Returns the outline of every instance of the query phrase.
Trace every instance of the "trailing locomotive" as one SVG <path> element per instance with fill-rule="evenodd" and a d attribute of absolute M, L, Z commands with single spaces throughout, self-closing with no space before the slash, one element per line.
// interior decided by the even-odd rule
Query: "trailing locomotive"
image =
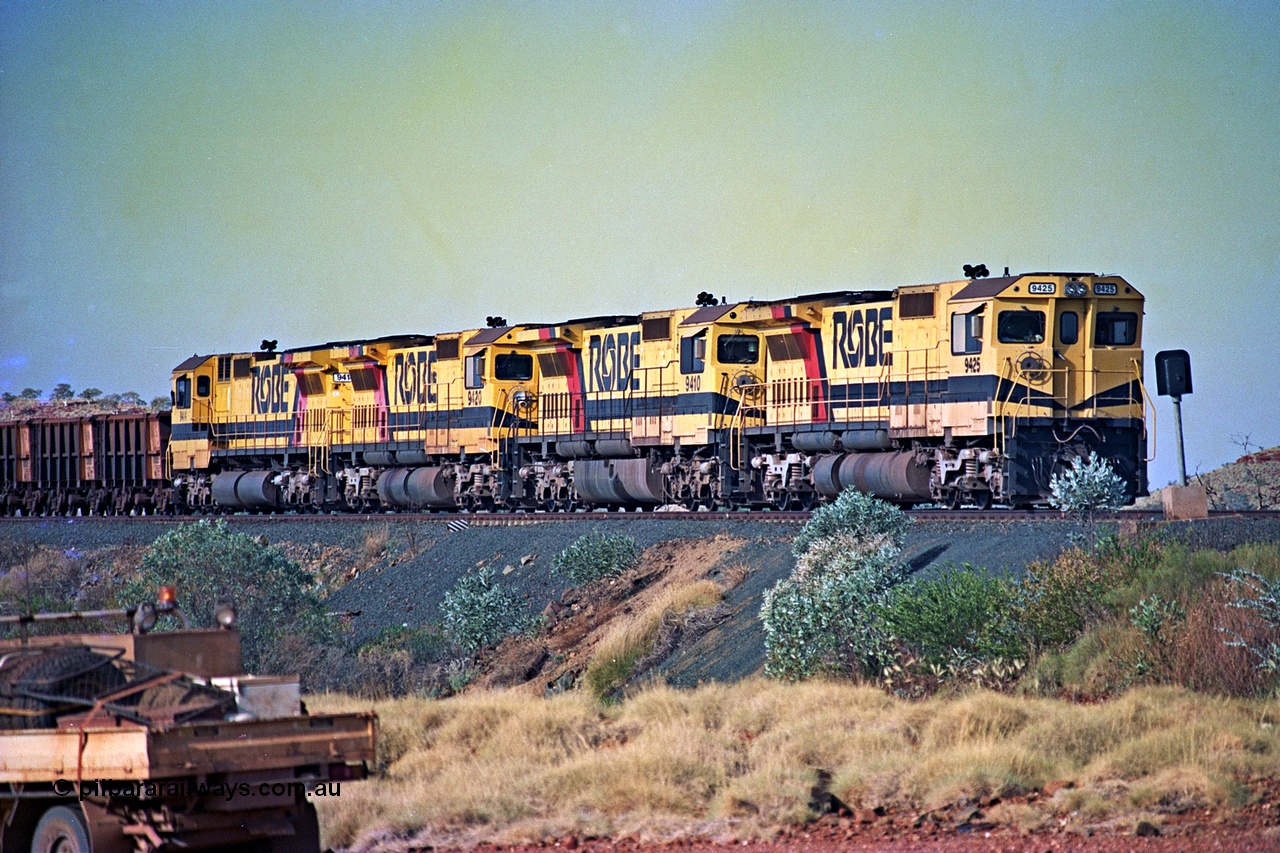
<path fill-rule="evenodd" d="M 173 506 L 184 511 L 369 509 L 567 510 L 578 507 L 807 507 L 850 486 L 902 504 L 1029 505 L 1045 502 L 1053 473 L 1095 454 L 1109 459 L 1135 496 L 1146 494 L 1146 399 L 1141 342 L 1143 296 L 1120 276 L 1056 272 L 971 279 L 874 291 L 825 293 L 765 302 L 724 303 L 547 324 L 495 325 L 470 331 L 336 343 L 284 351 L 194 356 L 174 369 L 170 458 Z"/>

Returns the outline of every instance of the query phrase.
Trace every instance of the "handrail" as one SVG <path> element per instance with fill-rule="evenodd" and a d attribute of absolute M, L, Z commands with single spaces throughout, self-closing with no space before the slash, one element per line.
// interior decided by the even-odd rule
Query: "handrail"
<path fill-rule="evenodd" d="M 1000 380 L 1008 379 L 1009 387 L 1004 399 L 999 400 L 997 383 L 997 400 L 999 404 L 1001 427 L 997 432 L 997 437 L 999 445 L 998 450 L 1002 457 L 1007 455 L 1007 432 L 1005 428 L 1006 411 L 1010 403 L 1015 385 L 1012 358 L 1005 355 L 999 376 Z M 1010 430 L 1016 431 L 1017 415 L 1016 408 L 1012 420 L 1009 424 Z M 1004 376 L 1007 368 L 1009 373 L 1008 377 Z"/>
<path fill-rule="evenodd" d="M 1150 412 L 1150 428 L 1146 430 L 1150 438 L 1149 454 L 1144 461 L 1149 463 L 1155 459 L 1156 453 L 1156 410 L 1143 381 L 1141 373 L 1141 365 L 1137 359 L 1131 359 L 1131 363 L 1134 367 L 1134 372 L 1144 403 L 1144 414 L 1149 406 Z"/>

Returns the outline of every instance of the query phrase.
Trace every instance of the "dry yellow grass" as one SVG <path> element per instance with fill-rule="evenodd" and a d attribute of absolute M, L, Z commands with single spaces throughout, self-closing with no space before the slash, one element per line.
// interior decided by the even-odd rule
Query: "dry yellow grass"
<path fill-rule="evenodd" d="M 931 808 L 968 798 L 1015 795 L 1057 780 L 1076 784 L 1056 796 L 994 812 L 1018 828 L 1032 828 L 1052 820 L 1097 821 L 1168 807 L 1231 805 L 1245 801 L 1248 778 L 1280 776 L 1280 709 L 1273 703 L 1217 699 L 1169 688 L 1137 690 L 1112 703 L 1088 706 L 978 692 L 950 701 L 904 702 L 871 688 L 822 681 L 792 685 L 752 680 L 731 686 L 715 685 L 684 692 L 656 686 L 609 707 L 578 693 L 545 700 L 514 692 L 477 693 L 440 701 L 405 699 L 380 703 L 382 776 L 364 783 L 343 786 L 341 797 L 320 804 L 326 844 L 359 846 L 379 837 L 415 838 L 418 843 L 537 839 L 550 834 L 638 833 L 654 839 L 686 835 L 753 836 L 811 817 L 808 800 L 820 768 L 832 774 L 831 792 L 855 807 Z M 362 704 L 345 697 L 322 696 L 308 700 L 313 709 L 351 709 Z"/>
<path fill-rule="evenodd" d="M 390 526 L 385 524 L 370 528 L 366 533 L 363 542 L 362 556 L 364 564 L 373 564 L 380 560 L 386 552 L 390 539 Z"/>
<path fill-rule="evenodd" d="M 583 677 L 587 689 L 597 698 L 605 698 L 631 676 L 637 662 L 652 651 L 665 624 L 682 620 L 692 612 L 712 607 L 722 599 L 721 589 L 714 582 L 705 580 L 689 584 L 668 586 L 639 613 L 614 619 L 610 627 L 598 644 Z"/>

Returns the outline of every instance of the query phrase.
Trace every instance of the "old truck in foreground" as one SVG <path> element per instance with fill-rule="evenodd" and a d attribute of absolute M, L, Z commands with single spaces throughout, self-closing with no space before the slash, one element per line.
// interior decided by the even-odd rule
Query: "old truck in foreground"
<path fill-rule="evenodd" d="M 165 587 L 158 602 L 124 610 L 0 617 L 0 627 L 20 636 L 0 640 L 0 853 L 147 853 L 170 850 L 229 850 L 271 853 L 319 853 L 319 833 L 314 798 L 341 795 L 341 783 L 365 778 L 375 755 L 376 717 L 371 713 L 309 715 L 301 705 L 297 677 L 244 675 L 233 607 L 220 605 L 217 629 L 148 633 L 161 615 L 181 615 L 171 588 Z M 41 623 L 91 618 L 127 618 L 132 630 L 122 634 L 39 634 Z"/>

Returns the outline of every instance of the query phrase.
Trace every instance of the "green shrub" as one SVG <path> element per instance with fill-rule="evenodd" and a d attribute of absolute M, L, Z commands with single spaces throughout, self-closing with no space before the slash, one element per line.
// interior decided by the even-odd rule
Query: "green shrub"
<path fill-rule="evenodd" d="M 445 595 L 440 606 L 443 634 L 447 639 L 468 652 L 473 653 L 485 647 L 495 645 L 507 636 L 522 631 L 530 622 L 523 603 L 515 593 L 500 583 L 493 567 L 485 567 L 476 572 L 462 576 Z"/>
<path fill-rule="evenodd" d="M 905 578 L 905 570 L 899 561 L 900 549 L 909 521 L 898 507 L 848 489 L 835 503 L 816 512 L 792 546 L 798 560 L 793 575 L 766 592 L 760 613 L 765 634 L 767 676 L 797 680 L 820 674 L 877 675 L 892 658 L 891 641 L 877 618 L 875 606 L 884 602 L 887 592 Z"/>
<path fill-rule="evenodd" d="M 912 522 L 898 507 L 849 487 L 834 502 L 818 508 L 793 541 L 793 554 L 799 558 L 818 540 L 845 533 L 857 539 L 884 538 L 900 549 L 907 530 Z"/>
<path fill-rule="evenodd" d="M 438 660 L 443 656 L 448 642 L 440 625 L 434 623 L 417 627 L 401 626 L 387 626 L 381 629 L 373 639 L 367 641 L 360 646 L 359 653 L 406 652 L 414 663 L 424 663 Z"/>
<path fill-rule="evenodd" d="M 130 606 L 155 600 L 160 585 L 176 585 L 179 605 L 195 627 L 214 628 L 213 611 L 219 600 L 230 599 L 236 604 L 245 671 L 255 672 L 273 646 L 284 637 L 292 635 L 318 643 L 330 641 L 334 633 L 310 575 L 282 553 L 249 536 L 231 532 L 223 520 L 182 525 L 156 539 L 143 558 L 139 572 L 119 588 L 116 598 L 119 605 Z M 178 626 L 176 619 L 163 618 L 157 628 L 164 631 Z"/>
<path fill-rule="evenodd" d="M 1131 624 L 1138 629 L 1152 642 L 1164 645 L 1171 643 L 1172 634 L 1185 618 L 1186 612 L 1176 599 L 1167 601 L 1162 599 L 1156 594 L 1140 601 L 1129 610 Z"/>
<path fill-rule="evenodd" d="M 980 661 L 1026 658 L 1027 648 L 1016 620 L 1016 589 L 1007 581 L 978 572 L 966 563 L 961 569 L 953 568 L 934 578 L 923 580 L 917 579 L 892 589 L 878 612 L 887 632 L 907 644 L 915 654 L 929 662 L 941 664 L 955 659 L 957 654 Z"/>
<path fill-rule="evenodd" d="M 765 675 L 778 678 L 801 679 L 822 674 L 837 674 L 874 676 L 893 658 L 889 637 L 881 631 L 871 609 L 884 601 L 885 593 L 904 576 L 901 567 L 868 559 L 868 565 L 861 569 L 810 575 L 804 578 L 783 580 L 765 593 L 761 613 L 765 635 L 766 657 Z"/>
<path fill-rule="evenodd" d="M 1095 697 L 1106 696 L 1140 683 L 1171 683 L 1208 693 L 1239 696 L 1266 696 L 1280 680 L 1280 610 L 1274 612 L 1271 625 L 1265 614 L 1268 600 L 1280 600 L 1280 585 L 1254 570 L 1280 575 L 1280 550 L 1273 545 L 1250 545 L 1226 554 L 1207 550 L 1193 551 L 1180 544 L 1149 547 L 1140 543 L 1127 546 L 1108 545 L 1096 552 L 1068 551 L 1051 564 L 1032 570 L 1028 586 L 1042 595 L 1030 595 L 1024 628 L 1047 651 L 1035 665 L 1041 688 Z M 1232 563 L 1242 568 L 1235 572 L 1224 571 Z"/>
<path fill-rule="evenodd" d="M 577 539 L 555 558 L 551 567 L 553 572 L 566 576 L 576 585 L 580 586 L 604 577 L 616 576 L 638 564 L 640 552 L 634 538 L 621 534 L 608 534 L 598 530 L 593 530 Z"/>
<path fill-rule="evenodd" d="M 1129 502 L 1126 485 L 1106 458 L 1096 455 L 1086 460 L 1077 459 L 1075 464 L 1060 474 L 1056 473 L 1051 477 L 1049 503 L 1065 513 L 1072 514 L 1084 520 L 1091 519 L 1096 511 L 1124 506 Z"/>
<path fill-rule="evenodd" d="M 1051 562 L 1029 565 L 1017 597 L 1017 619 L 1034 650 L 1061 647 L 1074 641 L 1090 623 L 1101 618 L 1109 612 L 1101 600 L 1108 589 L 1108 580 L 1096 555 L 1077 547 L 1061 554 Z"/>
<path fill-rule="evenodd" d="M 1226 645 L 1244 649 L 1257 658 L 1257 669 L 1271 678 L 1280 674 L 1280 597 L 1280 581 L 1274 581 L 1247 569 L 1239 568 L 1226 577 L 1243 594 L 1229 605 L 1247 613 L 1264 633 L 1264 639 L 1251 641 L 1233 631 L 1226 632 L 1231 638 Z"/>

